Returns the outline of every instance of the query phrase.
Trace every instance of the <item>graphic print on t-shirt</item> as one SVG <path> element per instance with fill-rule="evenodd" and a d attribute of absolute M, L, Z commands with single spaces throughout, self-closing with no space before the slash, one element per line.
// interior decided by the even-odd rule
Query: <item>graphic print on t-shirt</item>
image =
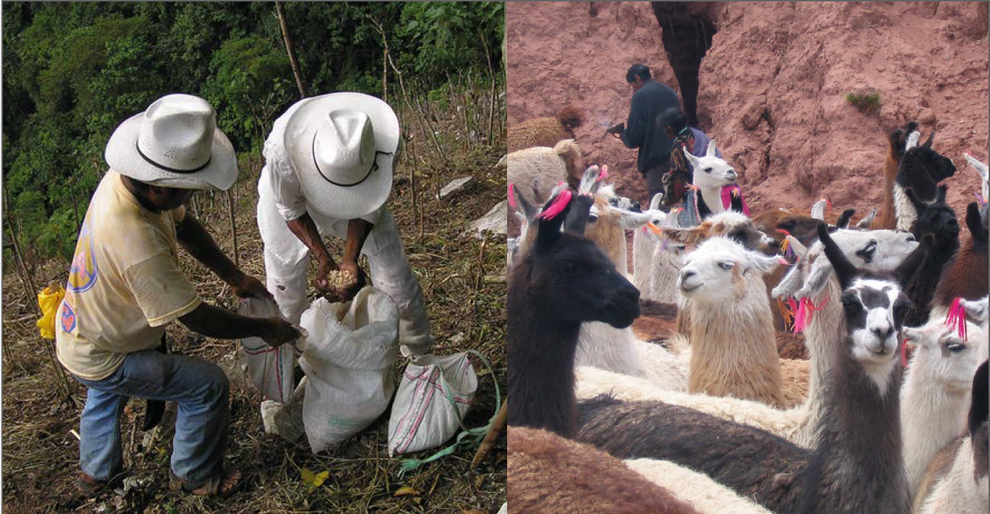
<path fill-rule="evenodd" d="M 95 256 L 95 250 L 88 215 L 82 226 L 75 254 L 70 269 L 67 289 L 74 293 L 83 293 L 94 286 L 98 278 L 98 267 Z"/>

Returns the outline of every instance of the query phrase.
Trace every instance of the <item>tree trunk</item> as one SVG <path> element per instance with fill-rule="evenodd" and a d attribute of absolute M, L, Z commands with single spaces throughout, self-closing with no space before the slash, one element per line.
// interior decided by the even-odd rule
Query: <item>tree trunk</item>
<path fill-rule="evenodd" d="M 275 2 L 276 10 L 284 42 L 290 63 L 301 98 L 306 98 L 305 90 L 296 58 L 292 41 L 289 35 L 283 6 L 282 2 Z"/>

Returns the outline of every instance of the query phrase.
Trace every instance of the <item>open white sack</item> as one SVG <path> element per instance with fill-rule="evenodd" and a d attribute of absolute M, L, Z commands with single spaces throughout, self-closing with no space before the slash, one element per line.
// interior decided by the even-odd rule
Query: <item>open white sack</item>
<path fill-rule="evenodd" d="M 303 405 L 303 421 L 312 451 L 318 453 L 330 445 L 342 442 L 373 423 L 386 409 L 395 389 L 392 369 L 398 353 L 398 310 L 394 302 L 384 293 L 368 286 L 360 291 L 351 302 L 330 304 L 326 299 L 319 298 L 302 314 L 301 325 L 309 334 L 300 364 L 308 378 Z"/>

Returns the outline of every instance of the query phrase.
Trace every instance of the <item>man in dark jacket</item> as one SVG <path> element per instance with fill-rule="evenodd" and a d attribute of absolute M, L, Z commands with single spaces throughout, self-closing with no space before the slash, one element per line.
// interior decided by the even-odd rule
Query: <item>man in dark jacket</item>
<path fill-rule="evenodd" d="M 634 64 L 627 72 L 626 79 L 634 91 L 627 126 L 620 124 L 607 131 L 620 138 L 626 147 L 639 149 L 637 168 L 646 179 L 650 198 L 656 193 L 663 191 L 662 177 L 668 170 L 672 140 L 666 133 L 660 122 L 660 114 L 671 107 L 680 107 L 680 102 L 676 93 L 666 85 L 652 80 L 649 68 L 642 64 Z"/>

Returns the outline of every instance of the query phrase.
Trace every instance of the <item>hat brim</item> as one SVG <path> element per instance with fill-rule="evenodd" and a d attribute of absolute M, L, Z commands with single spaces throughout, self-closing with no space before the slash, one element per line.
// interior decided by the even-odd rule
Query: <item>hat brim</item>
<path fill-rule="evenodd" d="M 233 147 L 226 135 L 219 129 L 215 129 L 210 161 L 203 169 L 190 173 L 182 173 L 166 170 L 145 159 L 138 151 L 137 144 L 141 123 L 144 113 L 140 113 L 121 123 L 110 138 L 105 151 L 105 158 L 108 165 L 120 174 L 142 182 L 162 187 L 202 190 L 211 189 L 227 190 L 235 183 L 238 174 L 236 155 Z"/>
<path fill-rule="evenodd" d="M 375 97 L 359 93 L 346 92 L 329 94 L 310 99 L 298 107 L 287 122 L 284 138 L 286 155 L 299 178 L 301 189 L 309 205 L 327 217 L 339 219 L 352 219 L 367 215 L 375 211 L 385 203 L 391 191 L 394 161 L 400 138 L 400 126 L 396 115 L 388 104 Z M 377 168 L 362 182 L 353 186 L 338 186 L 327 181 L 316 168 L 313 157 L 311 143 L 319 124 L 318 120 L 335 109 L 354 109 L 367 113 L 372 123 L 377 151 L 386 153 L 376 155 Z"/>

